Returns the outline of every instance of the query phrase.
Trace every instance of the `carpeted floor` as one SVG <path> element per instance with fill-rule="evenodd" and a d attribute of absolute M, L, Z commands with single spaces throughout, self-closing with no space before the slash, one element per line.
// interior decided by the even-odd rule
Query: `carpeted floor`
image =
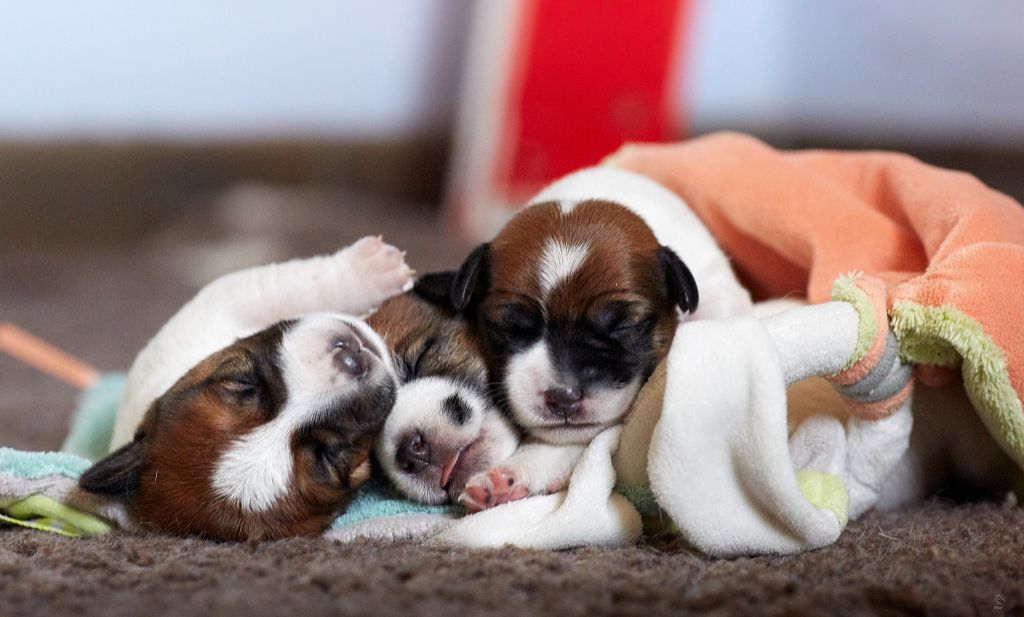
<path fill-rule="evenodd" d="M 655 539 L 635 548 L 609 550 L 591 548 L 552 553 L 510 549 L 482 552 L 448 551 L 409 544 L 358 543 L 345 545 L 307 539 L 236 545 L 155 537 L 111 536 L 89 541 L 0 528 L 0 615 L 281 615 L 362 614 L 385 615 L 536 614 L 595 615 L 676 615 L 684 612 L 731 615 L 853 614 L 992 615 L 1024 613 L 1024 509 L 999 502 L 960 504 L 937 498 L 909 512 L 869 516 L 851 526 L 834 547 L 794 557 L 712 561 L 672 543 Z M 250 183 L 199 197 L 156 222 L 137 224 L 144 232 L 114 243 L 86 241 L 53 246 L 25 241 L 0 247 L 0 319 L 12 320 L 106 370 L 126 369 L 137 349 L 205 281 L 224 271 L 269 260 L 328 251 L 366 234 L 384 232 L 386 238 L 408 250 L 409 261 L 421 272 L 455 265 L 466 249 L 444 239 L 432 210 L 335 190 L 287 189 Z M 26 449 L 58 448 L 76 392 L 0 356 L 0 444 Z"/>
<path fill-rule="evenodd" d="M 850 527 L 835 546 L 796 557 L 710 560 L 677 546 L 653 542 L 634 548 L 607 550 L 592 548 L 553 552 L 507 549 L 479 552 L 451 551 L 406 544 L 355 543 L 346 545 L 307 539 L 238 545 L 155 537 L 114 536 L 90 540 L 74 540 L 22 531 L 0 532 L 0 615 L 261 615 L 455 615 L 489 613 L 504 615 L 678 615 L 684 613 L 735 615 L 859 614 L 978 615 L 1024 614 L 1024 510 L 992 504 L 957 505 L 936 501 L 907 513 L 869 516 Z"/>

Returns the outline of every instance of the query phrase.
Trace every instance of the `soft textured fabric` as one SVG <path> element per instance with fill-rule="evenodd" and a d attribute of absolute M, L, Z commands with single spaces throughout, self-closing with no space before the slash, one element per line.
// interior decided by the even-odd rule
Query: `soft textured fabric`
<path fill-rule="evenodd" d="M 62 452 L 70 453 L 94 461 L 108 454 L 116 417 L 117 407 L 125 385 L 126 377 L 125 373 L 110 373 L 103 375 L 82 393 L 70 426 L 70 430 L 61 447 Z"/>
<path fill-rule="evenodd" d="M 1024 465 L 1024 416 L 1020 405 L 1024 387 L 1024 265 L 1024 211 L 1019 204 L 964 173 L 936 168 L 896 153 L 822 151 L 780 152 L 748 136 L 722 133 L 671 145 L 628 145 L 610 157 L 610 164 L 651 177 L 683 198 L 714 235 L 755 297 L 778 297 L 793 293 L 805 295 L 811 303 L 827 300 L 835 278 L 853 270 L 884 283 L 888 310 L 904 359 L 960 369 L 969 395 L 983 421 L 1009 455 Z"/>

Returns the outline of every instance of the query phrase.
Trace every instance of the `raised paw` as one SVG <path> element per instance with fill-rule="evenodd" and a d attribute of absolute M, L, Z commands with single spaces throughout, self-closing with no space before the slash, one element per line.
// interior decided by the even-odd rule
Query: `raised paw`
<path fill-rule="evenodd" d="M 397 248 L 384 242 L 380 236 L 372 236 L 362 238 L 343 251 L 350 261 L 354 271 L 359 273 L 363 277 L 373 305 L 377 305 L 384 300 L 405 290 L 411 283 L 414 272 L 405 262 L 405 253 Z"/>
<path fill-rule="evenodd" d="M 468 512 L 473 513 L 512 501 L 523 499 L 529 496 L 529 492 L 525 486 L 516 482 L 513 471 L 507 467 L 499 467 L 478 474 L 470 479 L 458 500 Z"/>

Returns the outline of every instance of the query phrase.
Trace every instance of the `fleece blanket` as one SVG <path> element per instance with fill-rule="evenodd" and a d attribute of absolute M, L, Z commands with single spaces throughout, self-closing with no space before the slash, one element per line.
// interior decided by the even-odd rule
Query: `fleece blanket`
<path fill-rule="evenodd" d="M 965 173 L 934 168 L 905 155 L 879 152 L 780 152 L 746 135 L 717 134 L 678 144 L 625 146 L 605 163 L 649 177 L 681 196 L 715 237 L 756 299 L 797 295 L 816 305 L 772 319 L 741 318 L 731 322 L 683 324 L 670 354 L 665 397 L 657 420 L 648 420 L 644 473 L 633 471 L 634 481 L 650 483 L 657 499 L 692 543 L 712 554 L 784 553 L 814 548 L 834 541 L 846 520 L 873 506 L 882 494 L 913 488 L 884 485 L 913 480 L 906 474 L 894 473 L 910 438 L 912 381 L 930 385 L 960 379 L 971 403 L 958 412 L 978 415 L 999 447 L 1020 466 L 1024 464 L 1024 327 L 1024 208 Z M 783 383 L 812 375 L 827 376 L 848 400 L 849 418 L 845 426 L 833 420 L 816 420 L 799 429 L 786 441 Z"/>
<path fill-rule="evenodd" d="M 652 178 L 680 195 L 711 231 L 730 257 L 741 279 L 757 298 L 782 297 L 796 292 L 815 304 L 829 299 L 836 279 L 851 271 L 861 272 L 866 285 L 879 290 L 874 300 L 889 318 L 903 358 L 912 362 L 956 371 L 988 429 L 1011 457 L 1024 465 L 1024 420 L 1021 409 L 1024 378 L 1024 208 L 966 173 L 940 169 L 898 153 L 815 151 L 782 153 L 752 138 L 735 134 L 717 134 L 679 144 L 627 146 L 611 157 L 614 165 Z M 918 371 L 920 377 L 934 382 L 937 371 Z"/>

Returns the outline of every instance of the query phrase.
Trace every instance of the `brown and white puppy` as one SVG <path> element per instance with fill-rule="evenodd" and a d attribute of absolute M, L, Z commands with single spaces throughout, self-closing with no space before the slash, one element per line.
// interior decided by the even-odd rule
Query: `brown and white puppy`
<path fill-rule="evenodd" d="M 411 273 L 400 251 L 376 238 L 365 238 L 335 254 L 262 266 L 229 274 L 207 285 L 166 323 L 134 360 L 118 410 L 111 452 L 80 477 L 80 486 L 88 491 L 121 498 L 144 526 L 160 532 L 228 540 L 251 540 L 320 533 L 345 507 L 357 486 L 369 477 L 369 449 L 396 397 L 395 369 L 383 342 L 366 323 L 349 314 L 364 314 L 411 283 Z"/>
<path fill-rule="evenodd" d="M 384 425 L 375 450 L 384 471 L 397 488 L 411 499 L 425 503 L 439 503 L 458 500 L 470 477 L 498 465 L 515 451 L 519 441 L 518 433 L 490 400 L 487 372 L 479 340 L 472 336 L 466 323 L 458 317 L 449 301 L 449 291 L 454 272 L 423 275 L 411 291 L 388 300 L 368 319 L 368 323 L 381 335 L 395 357 L 400 384 L 396 402 Z"/>
<path fill-rule="evenodd" d="M 365 323 L 351 317 L 323 314 L 282 322 L 240 340 L 201 361 L 151 406 L 132 441 L 92 466 L 80 479 L 80 487 L 95 493 L 129 498 L 133 512 L 144 526 L 163 532 L 228 540 L 264 539 L 321 533 L 345 507 L 369 475 L 369 454 L 372 443 L 395 399 L 395 378 L 383 343 Z"/>
<path fill-rule="evenodd" d="M 462 265 L 451 288 L 452 304 L 465 315 L 476 335 L 482 338 L 497 401 L 502 401 L 514 422 L 527 433 L 528 441 L 512 460 L 470 482 L 463 500 L 470 508 L 488 507 L 511 497 L 547 492 L 563 487 L 579 453 L 594 436 L 623 419 L 642 384 L 666 355 L 683 313 L 696 313 L 702 317 L 723 317 L 748 311 L 751 301 L 708 231 L 676 195 L 645 177 L 609 168 L 594 168 L 572 174 L 547 188 L 507 223 L 492 241 L 477 248 Z"/>

